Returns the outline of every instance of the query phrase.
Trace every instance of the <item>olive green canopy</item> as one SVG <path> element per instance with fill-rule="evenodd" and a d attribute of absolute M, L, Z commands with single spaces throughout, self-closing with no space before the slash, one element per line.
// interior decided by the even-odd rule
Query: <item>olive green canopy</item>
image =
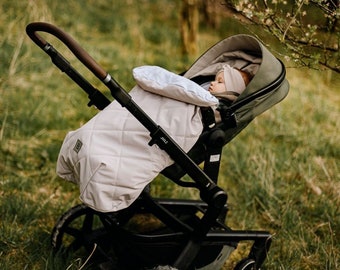
<path fill-rule="evenodd" d="M 205 76 L 214 75 L 225 64 L 244 70 L 254 76 L 244 91 L 234 102 L 231 106 L 233 110 L 233 115 L 236 126 L 230 126 L 226 132 L 226 143 L 232 139 L 236 135 L 257 116 L 285 98 L 288 93 L 289 88 L 289 84 L 285 77 L 285 68 L 281 61 L 276 58 L 258 39 L 249 35 L 242 34 L 229 37 L 219 42 L 206 51 L 187 71 L 184 76 L 191 79 L 198 76 Z"/>

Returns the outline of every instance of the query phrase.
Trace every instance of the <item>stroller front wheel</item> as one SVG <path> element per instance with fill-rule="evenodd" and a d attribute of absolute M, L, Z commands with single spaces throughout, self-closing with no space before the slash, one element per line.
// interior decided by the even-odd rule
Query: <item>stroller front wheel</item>
<path fill-rule="evenodd" d="M 60 217 L 52 231 L 51 240 L 52 247 L 54 252 L 64 255 L 68 257 L 76 255 L 85 258 L 91 258 L 91 261 L 97 264 L 103 262 L 112 261 L 113 256 L 108 256 L 108 252 L 110 251 L 110 241 L 109 235 L 100 219 L 100 214 L 83 204 L 79 204 L 71 208 Z"/>

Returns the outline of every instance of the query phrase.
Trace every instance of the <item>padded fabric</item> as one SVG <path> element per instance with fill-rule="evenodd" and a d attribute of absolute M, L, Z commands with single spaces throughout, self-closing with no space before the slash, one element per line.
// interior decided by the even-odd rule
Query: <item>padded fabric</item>
<path fill-rule="evenodd" d="M 139 86 L 141 86 L 144 90 L 166 97 L 191 104 L 204 107 L 212 106 L 218 104 L 218 99 L 211 94 L 211 93 L 192 81 L 184 77 L 171 72 L 163 68 L 156 66 L 143 66 L 133 69 L 133 74 L 134 78 Z"/>
<path fill-rule="evenodd" d="M 163 169 L 171 165 L 173 161 L 166 152 L 160 149 L 157 145 L 149 146 L 150 136 L 149 131 L 130 113 L 116 101 L 115 101 L 80 128 L 67 134 L 60 151 L 57 163 L 57 173 L 60 177 L 79 185 L 80 199 L 88 206 L 98 211 L 105 212 L 117 211 L 128 207 L 140 194 L 146 185 L 152 181 Z M 182 102 L 145 91 L 137 85 L 129 92 L 133 99 L 143 110 L 146 114 L 166 131 L 184 151 L 189 151 L 196 142 L 202 131 L 203 127 L 201 119 L 200 109 L 195 105 Z"/>

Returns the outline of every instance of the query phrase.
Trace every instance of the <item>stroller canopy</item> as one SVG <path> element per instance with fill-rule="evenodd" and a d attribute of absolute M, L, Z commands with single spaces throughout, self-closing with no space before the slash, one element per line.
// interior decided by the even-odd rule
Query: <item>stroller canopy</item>
<path fill-rule="evenodd" d="M 206 51 L 186 72 L 184 76 L 190 79 L 200 76 L 208 76 L 215 75 L 218 70 L 225 64 L 244 70 L 254 76 L 242 94 L 237 98 L 231 106 L 233 110 L 236 127 L 230 126 L 226 132 L 227 137 L 226 143 L 235 136 L 257 116 L 285 98 L 288 93 L 289 88 L 289 84 L 285 77 L 285 68 L 281 61 L 276 58 L 259 40 L 249 35 L 242 34 L 229 37 L 219 42 Z"/>

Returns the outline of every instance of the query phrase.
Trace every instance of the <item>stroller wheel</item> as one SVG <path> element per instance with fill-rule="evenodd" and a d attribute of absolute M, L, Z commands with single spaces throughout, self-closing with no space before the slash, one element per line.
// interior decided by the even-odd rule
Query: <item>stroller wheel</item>
<path fill-rule="evenodd" d="M 52 247 L 55 252 L 65 256 L 69 259 L 76 256 L 88 260 L 89 265 L 95 263 L 96 265 L 110 261 L 111 264 L 115 256 L 109 255 L 110 249 L 110 238 L 100 218 L 100 214 L 83 204 L 81 204 L 72 208 L 66 212 L 60 217 L 52 231 L 51 238 Z"/>
<path fill-rule="evenodd" d="M 256 264 L 255 260 L 247 258 L 245 258 L 238 262 L 234 269 L 235 270 L 256 270 Z"/>

